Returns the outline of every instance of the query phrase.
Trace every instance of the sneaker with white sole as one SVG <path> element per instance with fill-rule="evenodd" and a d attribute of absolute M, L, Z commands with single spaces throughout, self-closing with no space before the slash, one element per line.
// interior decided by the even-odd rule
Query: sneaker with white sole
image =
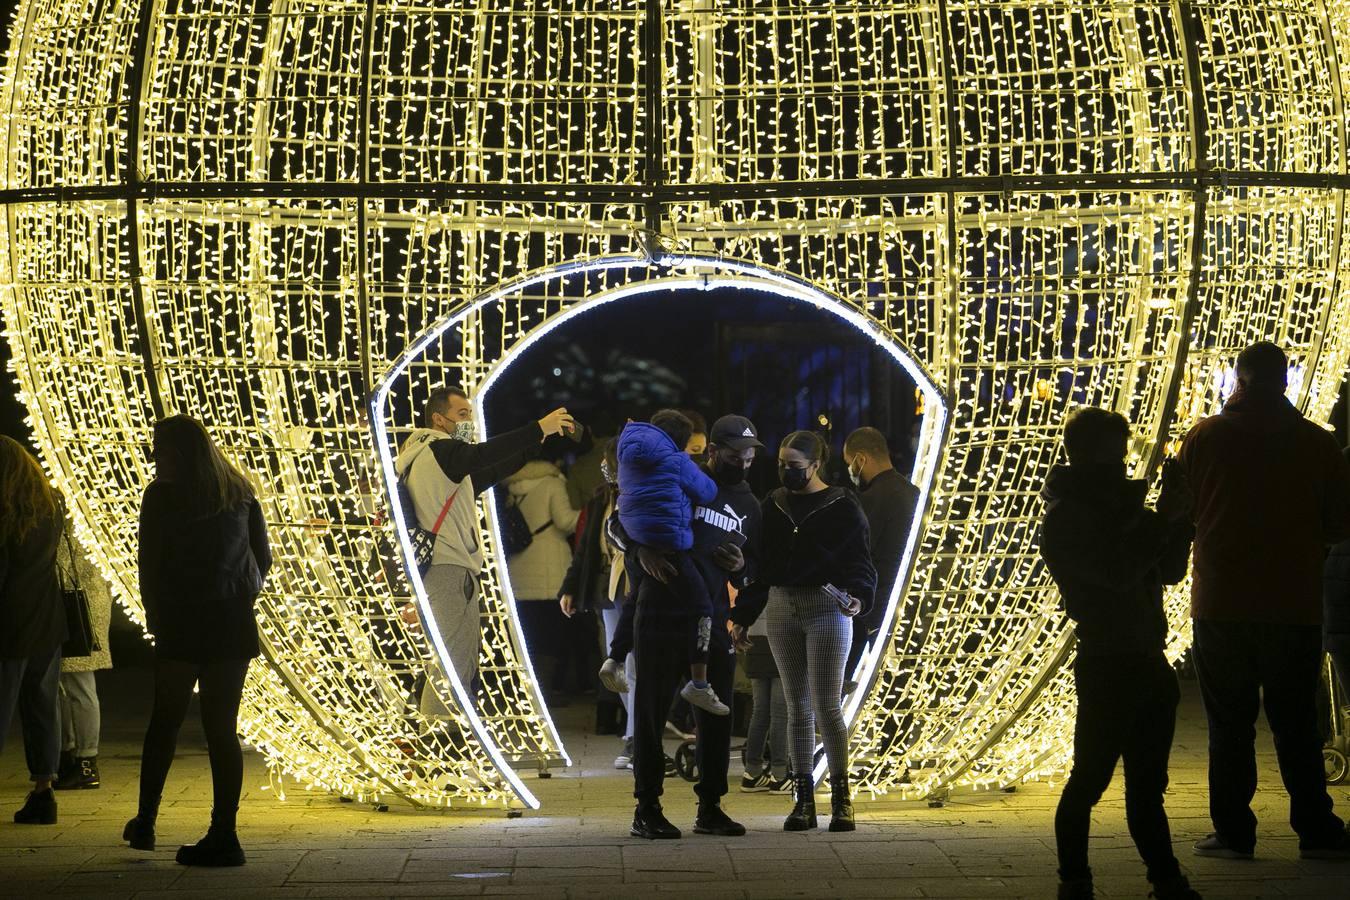
<path fill-rule="evenodd" d="M 615 694 L 626 695 L 629 690 L 629 686 L 623 664 L 612 658 L 606 658 L 599 671 L 599 679 L 604 687 Z"/>
<path fill-rule="evenodd" d="M 766 770 L 756 775 L 752 775 L 748 773 L 743 774 L 740 784 L 740 791 L 749 793 L 758 792 L 765 792 L 770 790 L 773 784 L 773 779 L 770 773 Z"/>
<path fill-rule="evenodd" d="M 680 696 L 692 706 L 702 709 L 714 715 L 723 716 L 729 715 L 731 709 L 718 698 L 710 684 L 698 689 L 691 680 L 686 683 L 680 692 Z"/>
<path fill-rule="evenodd" d="M 1211 833 L 1205 838 L 1195 843 L 1193 849 L 1194 855 L 1213 858 L 1250 860 L 1255 856 L 1252 850 L 1244 851 L 1231 847 L 1216 833 Z"/>
<path fill-rule="evenodd" d="M 615 757 L 614 764 L 614 769 L 632 769 L 633 745 L 633 738 L 625 738 L 623 742 L 623 748 L 619 754 Z"/>
<path fill-rule="evenodd" d="M 791 795 L 793 791 L 793 779 L 790 773 L 779 779 L 773 779 L 769 789 L 770 793 L 782 795 Z"/>

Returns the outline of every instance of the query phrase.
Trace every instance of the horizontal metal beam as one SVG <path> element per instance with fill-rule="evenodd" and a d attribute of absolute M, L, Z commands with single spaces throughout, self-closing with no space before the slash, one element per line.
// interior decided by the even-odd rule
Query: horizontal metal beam
<path fill-rule="evenodd" d="M 776 199 L 915 196 L 948 192 L 973 195 L 1109 191 L 1192 191 L 1207 187 L 1278 187 L 1350 191 L 1350 175 L 1327 173 L 1188 171 L 1172 173 L 1126 174 L 1021 175 L 836 180 L 832 181 L 767 181 L 732 184 L 669 184 L 658 187 L 620 184 L 506 184 L 431 182 L 279 182 L 257 181 L 169 182 L 146 181 L 108 185 L 43 187 L 0 190 L 0 204 L 71 203 L 86 201 L 152 201 L 161 199 L 356 200 L 360 199 L 610 204 L 633 205 L 747 201 Z"/>

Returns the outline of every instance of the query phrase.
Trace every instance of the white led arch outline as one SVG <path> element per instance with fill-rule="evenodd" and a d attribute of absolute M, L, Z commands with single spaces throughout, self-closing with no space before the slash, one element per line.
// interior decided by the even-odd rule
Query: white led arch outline
<path fill-rule="evenodd" d="M 563 324 L 607 304 L 647 294 L 686 290 L 742 289 L 758 291 L 808 303 L 849 323 L 879 346 L 914 380 L 926 402 L 912 478 L 921 473 L 915 516 L 882 620 L 879 635 L 890 635 L 911 574 L 914 551 L 924 527 L 928 503 L 948 433 L 948 402 L 928 372 L 896 342 L 884 336 L 874 323 L 851 306 L 803 280 L 759 266 L 711 255 L 681 254 L 654 258 L 619 256 L 551 267 L 491 291 L 431 328 L 401 356 L 381 380 L 369 407 L 375 445 L 386 481 L 386 494 L 397 528 L 405 572 L 427 624 L 442 669 L 449 674 L 454 695 L 478 739 L 524 804 L 537 809 L 540 803 L 525 786 L 479 719 L 444 646 L 407 535 L 407 516 L 392 485 L 396 483 L 393 447 L 383 413 L 392 387 L 429 346 L 473 313 L 536 285 L 572 274 L 644 266 L 671 270 L 710 268 L 731 274 L 694 274 L 657 277 L 600 291 L 541 322 L 500 357 L 474 391 L 473 402 L 480 439 L 486 439 L 484 402 L 497 379 L 538 341 Z M 845 708 L 846 727 L 853 728 L 864 698 L 872 692 L 884 642 L 880 638 L 869 644 L 853 675 L 858 685 Z M 549 734 L 567 766 L 572 764 L 543 698 L 529 652 L 521 652 L 534 701 Z M 498 583 L 504 597 L 509 631 L 517 647 L 524 647 L 509 576 L 495 553 L 491 563 L 498 568 Z M 495 547 L 502 544 L 495 503 L 486 503 L 485 508 Z M 813 775 L 820 780 L 827 764 L 822 759 Z"/>

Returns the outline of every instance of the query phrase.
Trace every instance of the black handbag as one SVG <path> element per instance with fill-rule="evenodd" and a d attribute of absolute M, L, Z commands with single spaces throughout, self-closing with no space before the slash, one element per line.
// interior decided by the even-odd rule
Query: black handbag
<path fill-rule="evenodd" d="M 68 530 L 65 530 L 64 539 L 70 563 L 69 584 L 65 571 L 60 572 L 61 588 L 66 617 L 68 636 L 62 647 L 62 658 L 83 657 L 103 648 L 94 634 L 87 595 L 80 584 L 77 560 Z"/>

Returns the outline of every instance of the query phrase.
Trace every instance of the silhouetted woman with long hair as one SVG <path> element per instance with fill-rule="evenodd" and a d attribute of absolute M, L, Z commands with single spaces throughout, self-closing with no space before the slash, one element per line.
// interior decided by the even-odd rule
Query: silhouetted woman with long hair
<path fill-rule="evenodd" d="M 136 849 L 153 850 L 160 799 L 194 687 L 199 687 L 201 716 L 212 771 L 213 805 L 210 828 L 200 843 L 180 847 L 176 860 L 183 865 L 221 866 L 242 865 L 246 859 L 236 835 L 236 814 L 242 787 L 242 754 L 237 736 L 238 711 L 248 664 L 260 652 L 253 606 L 272 561 L 262 513 L 250 481 L 220 454 L 200 421 L 179 414 L 155 423 L 153 448 L 156 476 L 144 493 L 140 521 L 140 587 L 149 630 L 155 637 L 155 699 L 143 751 L 138 814 L 127 825 L 123 836 Z"/>
<path fill-rule="evenodd" d="M 67 629 L 56 560 L 64 522 L 56 499 L 38 463 L 24 447 L 9 437 L 0 436 L 0 749 L 17 705 L 22 720 L 25 755 L 34 787 L 23 807 L 13 815 L 17 824 L 56 824 L 58 811 L 51 784 L 58 767 L 61 737 L 58 694 L 61 650 Z"/>

